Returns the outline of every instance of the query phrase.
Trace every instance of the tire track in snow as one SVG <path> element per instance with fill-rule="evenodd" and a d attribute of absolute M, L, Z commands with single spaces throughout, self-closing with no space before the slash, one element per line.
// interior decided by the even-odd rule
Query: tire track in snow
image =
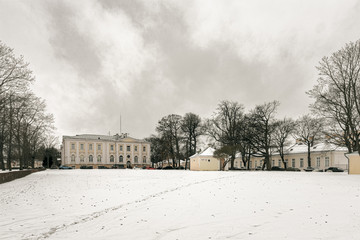
<path fill-rule="evenodd" d="M 125 203 L 117 206 L 104 209 L 100 211 L 93 212 L 93 213 L 82 216 L 79 220 L 72 222 L 68 224 L 64 224 L 53 227 L 49 229 L 49 231 L 42 233 L 37 236 L 31 235 L 23 236 L 22 239 L 26 240 L 37 239 L 37 240 L 49 238 L 52 235 L 56 233 L 64 230 L 72 226 L 89 222 L 110 212 L 113 212 L 117 210 L 127 206 L 136 204 L 140 204 L 155 197 L 163 195 L 167 193 L 176 191 L 181 189 L 200 184 L 207 182 L 213 181 L 230 178 L 237 176 L 238 175 L 232 175 L 230 176 L 222 177 L 204 180 L 191 183 L 172 188 L 153 194 L 147 196 L 137 200 L 130 202 Z"/>

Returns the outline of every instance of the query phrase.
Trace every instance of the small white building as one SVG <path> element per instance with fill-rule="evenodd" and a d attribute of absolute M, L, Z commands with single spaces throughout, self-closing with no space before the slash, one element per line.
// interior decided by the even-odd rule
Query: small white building
<path fill-rule="evenodd" d="M 214 155 L 215 149 L 209 147 L 202 152 L 198 154 L 196 154 L 190 157 L 190 170 L 197 171 L 217 171 L 222 170 L 223 165 L 224 161 L 223 159 L 215 158 Z M 227 163 L 224 170 L 228 170 L 228 164 Z"/>

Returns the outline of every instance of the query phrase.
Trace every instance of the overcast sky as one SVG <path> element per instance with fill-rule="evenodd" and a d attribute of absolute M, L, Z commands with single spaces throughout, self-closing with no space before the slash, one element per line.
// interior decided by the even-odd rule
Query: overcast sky
<path fill-rule="evenodd" d="M 119 131 L 119 119 L 122 114 L 122 130 L 137 138 L 144 138 L 155 132 L 156 123 L 164 116 L 173 113 L 182 115 L 187 112 L 194 112 L 203 117 L 210 117 L 220 100 L 232 100 L 240 102 L 249 110 L 258 104 L 274 100 L 281 101 L 277 117 L 296 117 L 308 111 L 308 107 L 312 100 L 305 94 L 317 81 L 317 72 L 315 67 L 323 56 L 329 55 L 349 42 L 358 40 L 360 36 L 360 1 L 350 0 L 319 0 L 315 1 L 283 0 L 214 1 L 206 0 L 192 1 L 112 0 L 61 1 L 49 0 L 0 0 L 0 40 L 15 50 L 17 55 L 23 54 L 37 78 L 32 87 L 36 94 L 46 100 L 49 112 L 54 114 L 58 135 L 72 135 L 84 133 L 113 134 Z"/>

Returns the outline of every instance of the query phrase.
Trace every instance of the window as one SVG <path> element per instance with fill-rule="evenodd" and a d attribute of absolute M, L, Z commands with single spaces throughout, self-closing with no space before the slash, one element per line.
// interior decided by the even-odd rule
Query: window
<path fill-rule="evenodd" d="M 137 153 L 137 149 L 138 149 L 136 145 L 134 148 L 134 152 L 135 150 Z"/>
<path fill-rule="evenodd" d="M 73 142 L 71 145 L 71 149 L 74 150 L 75 150 L 75 144 Z"/>
<path fill-rule="evenodd" d="M 112 154 L 110 157 L 110 162 L 114 162 L 114 156 Z"/>
<path fill-rule="evenodd" d="M 91 155 L 89 155 L 89 162 L 93 162 L 93 156 Z"/>
<path fill-rule="evenodd" d="M 80 144 L 80 150 L 84 150 L 84 144 Z"/>
<path fill-rule="evenodd" d="M 143 163 L 146 163 L 146 156 L 143 156 Z"/>
<path fill-rule="evenodd" d="M 138 163 L 138 158 L 139 157 L 135 156 L 134 161 L 136 163 Z"/>
<path fill-rule="evenodd" d="M 295 168 L 295 159 L 292 159 L 292 167 Z"/>
<path fill-rule="evenodd" d="M 130 155 L 127 155 L 127 159 L 130 159 Z"/>
<path fill-rule="evenodd" d="M 329 157 L 325 157 L 325 167 L 329 167 Z"/>
<path fill-rule="evenodd" d="M 99 150 L 100 152 L 101 148 L 101 144 L 98 144 L 97 150 Z"/>
<path fill-rule="evenodd" d="M 131 151 L 131 150 L 130 146 L 127 146 L 127 151 Z"/>
<path fill-rule="evenodd" d="M 281 160 L 278 160 L 278 167 L 281 167 Z"/>
<path fill-rule="evenodd" d="M 288 159 L 285 159 L 285 164 L 287 168 L 288 166 Z"/>
<path fill-rule="evenodd" d="M 84 156 L 82 154 L 80 157 L 80 162 L 84 162 Z"/>
<path fill-rule="evenodd" d="M 275 160 L 272 160 L 272 166 L 275 166 Z"/>
<path fill-rule="evenodd" d="M 101 162 L 101 155 L 98 155 L 97 158 L 97 162 Z"/>
<path fill-rule="evenodd" d="M 143 152 L 146 152 L 146 148 L 147 147 L 143 146 Z"/>
<path fill-rule="evenodd" d="M 304 167 L 304 162 L 303 158 L 300 158 L 300 166 L 301 168 Z"/>
<path fill-rule="evenodd" d="M 316 167 L 319 168 L 320 166 L 320 157 L 317 157 L 316 162 Z"/>
<path fill-rule="evenodd" d="M 114 151 L 114 145 L 110 145 L 110 150 L 113 151 Z"/>
<path fill-rule="evenodd" d="M 123 161 L 123 156 L 121 154 L 119 157 L 119 162 L 122 163 Z"/>
<path fill-rule="evenodd" d="M 75 162 L 75 155 L 71 155 L 71 162 Z"/>
<path fill-rule="evenodd" d="M 123 151 L 123 147 L 124 146 L 120 145 L 120 151 Z"/>
<path fill-rule="evenodd" d="M 92 147 L 93 147 L 92 144 L 89 144 L 89 150 L 93 150 Z"/>

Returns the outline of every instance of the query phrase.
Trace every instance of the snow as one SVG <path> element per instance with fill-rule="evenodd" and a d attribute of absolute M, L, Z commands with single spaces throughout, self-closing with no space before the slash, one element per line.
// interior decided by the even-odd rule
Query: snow
<path fill-rule="evenodd" d="M 203 152 L 198 155 L 201 156 L 213 156 L 213 155 L 215 151 L 216 150 L 210 147 L 208 147 L 208 148 L 203 151 Z"/>
<path fill-rule="evenodd" d="M 329 143 L 319 143 L 310 148 L 311 152 L 323 152 L 332 151 L 347 152 L 347 148 L 337 146 L 333 144 Z M 295 144 L 287 149 L 285 153 L 286 154 L 305 153 L 309 152 L 308 151 L 307 146 L 306 144 Z"/>
<path fill-rule="evenodd" d="M 32 174 L 26 177 L 0 185 L 0 239 L 360 239 L 360 176 L 342 173 L 288 172 L 258 172 L 228 171 L 200 172 L 169 170 L 127 170 L 111 169 L 97 170 L 49 170 Z"/>

